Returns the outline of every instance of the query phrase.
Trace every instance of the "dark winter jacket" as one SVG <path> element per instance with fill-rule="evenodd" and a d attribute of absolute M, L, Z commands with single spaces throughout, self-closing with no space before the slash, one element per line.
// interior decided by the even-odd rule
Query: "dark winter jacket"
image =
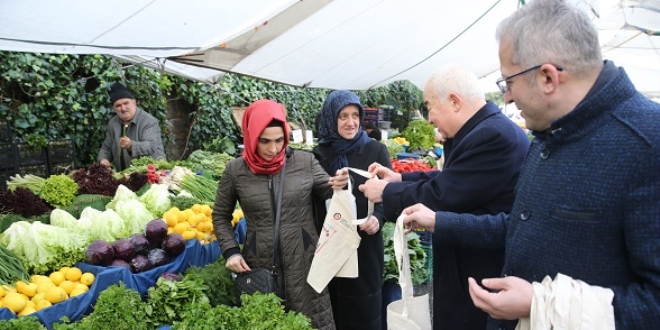
<path fill-rule="evenodd" d="M 395 219 L 404 208 L 421 202 L 431 209 L 476 214 L 494 214 L 510 211 L 514 200 L 514 188 L 530 142 L 523 130 L 505 116 L 495 104 L 489 102 L 465 123 L 455 136 L 444 143 L 445 163 L 444 170 L 427 173 L 417 172 L 402 175 L 404 182 L 388 183 L 383 194 L 383 203 L 386 217 Z M 503 247 L 474 249 L 452 244 L 436 238 L 437 230 L 433 238 L 434 271 L 433 276 L 434 297 L 433 302 L 434 329 L 447 330 L 459 329 L 468 330 L 484 330 L 487 314 L 475 307 L 468 293 L 468 277 L 479 279 L 499 275 L 503 264 Z"/>
<path fill-rule="evenodd" d="M 552 124 L 551 128 L 534 139 L 520 176 L 514 206 L 510 216 L 478 217 L 441 212 L 437 214 L 436 237 L 450 244 L 469 244 L 474 247 L 506 247 L 506 256 L 502 275 L 519 277 L 531 282 L 541 282 L 546 275 L 553 278 L 560 273 L 593 285 L 609 288 L 614 292 L 613 306 L 617 329 L 651 330 L 660 328 L 660 167 L 660 106 L 637 92 L 624 71 L 608 61 L 595 85 L 584 100 L 572 111 Z M 516 322 L 501 322 L 493 320 L 488 329 L 514 329 Z"/>
<path fill-rule="evenodd" d="M 319 295 L 306 281 L 317 244 L 318 236 L 314 226 L 312 197 L 315 193 L 322 198 L 331 198 L 333 191 L 328 183 L 329 177 L 320 165 L 311 152 L 290 149 L 286 162 L 280 229 L 280 244 L 282 248 L 285 278 L 286 300 L 286 307 L 291 310 L 300 312 L 311 318 L 313 327 L 317 329 L 335 329 L 330 300 L 327 289 Z M 228 164 L 220 180 L 212 217 L 217 239 L 226 258 L 237 251 L 238 245 L 231 226 L 232 213 L 238 200 L 243 211 L 247 224 L 246 242 L 242 254 L 250 268 L 271 268 L 273 261 L 274 218 L 271 200 L 271 189 L 276 193 L 280 187 L 280 175 L 269 176 L 252 174 L 242 158 L 237 158 Z M 281 261 L 278 257 L 278 268 Z"/>
<path fill-rule="evenodd" d="M 344 278 L 334 278 L 329 285 L 335 321 L 338 330 L 354 329 L 359 330 L 381 330 L 385 316 L 381 315 L 383 270 L 384 266 L 384 251 L 382 231 L 370 236 L 358 229 L 361 240 L 358 252 L 359 277 L 354 279 Z M 350 167 L 367 170 L 369 165 L 375 162 L 391 168 L 388 152 L 384 144 L 377 141 L 373 141 L 346 156 Z M 364 177 L 351 173 L 351 177 L 353 184 L 353 194 L 356 198 L 357 214 L 360 219 L 366 217 L 368 201 L 363 193 L 359 191 L 358 186 L 366 181 Z M 314 151 L 322 166 L 328 171 L 335 156 L 333 149 L 329 146 L 317 146 Z M 385 221 L 381 204 L 375 204 L 374 216 L 378 219 L 382 227 Z M 325 200 L 318 200 L 317 205 L 319 219 L 325 219 L 326 213 Z"/>

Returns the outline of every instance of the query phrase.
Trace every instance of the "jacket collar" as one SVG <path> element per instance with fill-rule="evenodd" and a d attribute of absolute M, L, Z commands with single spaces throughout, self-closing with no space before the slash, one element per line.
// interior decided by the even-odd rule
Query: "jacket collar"
<path fill-rule="evenodd" d="M 583 132 L 585 128 L 592 124 L 597 118 L 606 113 L 619 106 L 620 103 L 629 98 L 636 92 L 634 87 L 628 78 L 624 70 L 615 66 L 613 62 L 609 61 L 605 61 L 604 67 L 596 81 L 583 100 L 578 104 L 574 110 L 552 123 L 549 129 L 543 132 L 533 132 L 535 136 L 551 141 L 559 141 Z"/>

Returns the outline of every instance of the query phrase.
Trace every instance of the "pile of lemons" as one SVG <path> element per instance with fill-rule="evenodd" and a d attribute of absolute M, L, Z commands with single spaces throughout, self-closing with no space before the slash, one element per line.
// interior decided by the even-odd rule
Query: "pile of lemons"
<path fill-rule="evenodd" d="M 83 273 L 78 267 L 63 267 L 57 271 L 53 272 L 48 276 L 40 275 L 31 275 L 29 282 L 17 281 L 14 286 L 4 285 L 0 287 L 0 307 L 6 307 L 19 316 L 25 316 L 58 303 L 87 292 L 95 279 L 94 273 Z"/>
<path fill-rule="evenodd" d="M 194 204 L 191 208 L 183 210 L 173 207 L 167 211 L 162 216 L 168 227 L 168 233 L 180 233 L 185 240 L 197 239 L 203 244 L 208 244 L 216 239 L 213 228 L 212 220 L 211 216 L 212 212 L 212 208 L 208 205 L 204 204 Z"/>
<path fill-rule="evenodd" d="M 392 139 L 394 140 L 394 141 L 401 145 L 405 146 L 409 146 L 409 142 L 403 137 L 397 137 Z"/>

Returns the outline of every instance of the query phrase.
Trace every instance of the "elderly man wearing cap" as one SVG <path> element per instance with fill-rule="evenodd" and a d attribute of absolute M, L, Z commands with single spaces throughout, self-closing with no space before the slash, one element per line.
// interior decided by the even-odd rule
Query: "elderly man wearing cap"
<path fill-rule="evenodd" d="M 165 158 L 165 154 L 158 122 L 153 116 L 137 107 L 135 99 L 125 86 L 119 83 L 114 83 L 111 87 L 109 94 L 111 103 L 116 113 L 109 121 L 106 136 L 99 151 L 97 159 L 99 163 L 108 167 L 113 166 L 115 170 L 121 171 L 130 166 L 132 159 L 147 156 L 156 159 Z"/>

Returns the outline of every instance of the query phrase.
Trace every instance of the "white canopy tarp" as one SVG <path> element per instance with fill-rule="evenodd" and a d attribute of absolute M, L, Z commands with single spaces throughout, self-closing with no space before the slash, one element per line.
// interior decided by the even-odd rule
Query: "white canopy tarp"
<path fill-rule="evenodd" d="M 363 90 L 405 78 L 420 87 L 431 70 L 446 63 L 460 63 L 482 77 L 499 71 L 495 30 L 498 22 L 520 7 L 519 0 L 484 0 L 462 1 L 422 0 L 215 0 L 117 0 L 110 2 L 79 0 L 3 0 L 0 5 L 0 50 L 79 54 L 108 54 L 198 80 L 213 83 L 221 77 L 221 72 L 207 68 L 242 74 L 298 86 Z M 652 35 L 660 21 L 659 0 L 632 1 L 578 0 L 593 17 L 601 31 L 604 56 L 625 67 L 639 90 L 660 91 L 660 36 Z M 638 28 L 650 29 L 648 35 Z"/>

